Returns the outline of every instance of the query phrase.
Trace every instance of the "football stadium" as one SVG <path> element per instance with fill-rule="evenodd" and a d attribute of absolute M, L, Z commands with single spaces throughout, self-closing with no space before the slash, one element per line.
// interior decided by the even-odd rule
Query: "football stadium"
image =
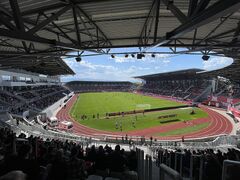
<path fill-rule="evenodd" d="M 240 0 L 85 0 L 0 0 L 0 7 L 0 180 L 240 180 L 240 175 L 240 43 Z"/>

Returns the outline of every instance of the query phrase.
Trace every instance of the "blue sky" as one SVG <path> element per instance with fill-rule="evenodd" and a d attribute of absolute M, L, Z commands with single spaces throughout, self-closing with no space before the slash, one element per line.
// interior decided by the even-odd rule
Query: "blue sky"
<path fill-rule="evenodd" d="M 76 75 L 72 76 L 62 76 L 62 81 L 65 82 L 75 80 L 112 81 L 137 81 L 132 77 L 142 75 L 158 73 L 173 71 L 192 68 L 197 68 L 207 70 L 213 70 L 221 68 L 231 64 L 233 60 L 230 58 L 213 56 L 212 55 L 208 61 L 203 61 L 202 56 L 198 55 L 177 55 L 161 54 L 157 54 L 155 58 L 151 58 L 151 54 L 146 54 L 145 58 L 140 59 L 132 58 L 130 54 L 127 59 L 122 55 L 115 55 L 115 59 L 108 55 L 94 56 L 82 57 L 82 61 L 80 63 L 75 61 L 75 58 L 67 58 L 63 60 L 72 68 Z M 111 53 L 116 53 L 138 51 L 138 49 L 134 48 L 123 48 L 119 49 L 114 49 L 109 52 Z M 156 48 L 151 50 L 151 52 L 157 52 L 170 51 L 165 48 Z M 84 52 L 84 54 L 89 54 L 88 52 Z"/>

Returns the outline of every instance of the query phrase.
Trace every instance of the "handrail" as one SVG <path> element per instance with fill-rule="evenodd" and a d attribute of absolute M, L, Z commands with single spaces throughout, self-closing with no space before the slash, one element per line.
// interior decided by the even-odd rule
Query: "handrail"
<path fill-rule="evenodd" d="M 179 173 L 171 168 L 167 166 L 164 164 L 160 164 L 160 180 L 166 180 L 165 175 L 166 175 L 169 177 L 166 179 L 171 180 L 169 179 L 174 180 L 182 180 L 182 179 Z"/>

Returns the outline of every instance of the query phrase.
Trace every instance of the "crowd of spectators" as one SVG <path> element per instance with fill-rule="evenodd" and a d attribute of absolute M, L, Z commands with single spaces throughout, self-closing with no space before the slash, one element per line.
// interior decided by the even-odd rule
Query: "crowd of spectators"
<path fill-rule="evenodd" d="M 136 171 L 137 163 L 136 155 L 135 151 L 126 152 L 117 144 L 114 150 L 108 145 L 104 146 L 106 147 L 100 146 L 97 148 L 93 146 L 85 148 L 80 144 L 73 142 L 48 139 L 44 140 L 40 137 L 35 137 L 31 136 L 27 138 L 24 134 L 20 134 L 18 138 L 11 130 L 5 128 L 0 128 L 0 178 L 6 176 L 11 172 L 20 175 L 24 174 L 24 176 L 29 180 L 77 180 L 86 179 L 88 175 L 100 172 L 108 176 L 114 173 L 118 173 L 122 174 L 127 171 Z"/>
<path fill-rule="evenodd" d="M 170 167 L 174 169 L 175 167 L 175 163 L 177 163 L 178 168 L 176 169 L 180 174 L 180 165 L 178 165 L 182 162 L 182 173 L 184 177 L 189 177 L 190 175 L 190 166 L 191 156 L 196 155 L 201 155 L 199 156 L 195 156 L 198 158 L 194 158 L 192 168 L 193 166 L 193 175 L 194 179 L 198 179 L 199 177 L 199 173 L 202 172 L 202 179 L 207 180 L 221 180 L 222 178 L 223 162 L 225 160 L 229 160 L 240 161 L 240 153 L 238 150 L 232 149 L 228 149 L 228 151 L 223 153 L 219 150 L 208 149 L 202 150 L 192 150 L 184 149 L 182 150 L 178 149 L 174 150 L 162 149 L 158 151 L 158 158 L 157 162 L 159 166 L 160 163 L 164 163 L 166 164 Z M 234 167 L 228 171 L 232 171 L 231 172 L 227 172 L 231 174 L 231 180 L 237 180 L 240 178 L 239 169 L 238 167 L 236 172 Z M 203 164 L 202 169 L 203 167 L 202 171 L 200 171 L 201 165 L 200 166 L 201 160 Z M 177 152 L 180 156 L 175 156 Z M 180 157 L 182 155 L 182 161 L 181 158 Z M 176 157 L 176 162 L 175 160 Z"/>

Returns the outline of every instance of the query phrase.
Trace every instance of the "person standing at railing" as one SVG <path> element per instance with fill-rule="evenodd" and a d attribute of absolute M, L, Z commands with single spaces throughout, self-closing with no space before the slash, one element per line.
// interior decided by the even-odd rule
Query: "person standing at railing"
<path fill-rule="evenodd" d="M 185 140 L 184 136 L 182 136 L 182 142 L 186 141 Z"/>

